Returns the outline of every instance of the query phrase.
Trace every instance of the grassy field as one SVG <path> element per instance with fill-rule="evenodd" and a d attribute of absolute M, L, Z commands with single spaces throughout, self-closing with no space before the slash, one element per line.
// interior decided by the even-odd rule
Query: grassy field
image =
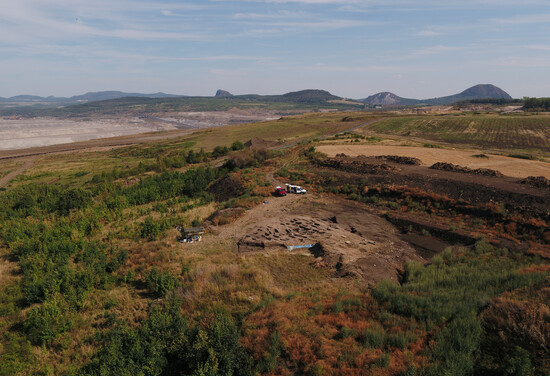
<path fill-rule="evenodd" d="M 245 124 L 233 126 L 227 126 L 208 131 L 198 133 L 192 137 L 197 140 L 197 144 L 207 149 L 222 144 L 227 140 L 239 140 L 243 142 L 250 140 L 252 138 L 260 138 L 271 141 L 275 141 L 283 143 L 292 143 L 314 139 L 344 131 L 358 125 L 381 117 L 380 115 L 364 113 L 337 113 L 309 114 L 297 116 L 285 117 L 279 120 L 250 124 Z"/>
<path fill-rule="evenodd" d="M 458 145 L 470 145 L 483 148 L 523 150 L 537 152 L 547 152 L 550 148 L 550 116 L 542 115 L 523 116 L 481 115 L 461 115 L 459 116 L 417 116 L 395 117 L 357 130 L 358 133 L 373 133 L 393 135 L 422 139 Z"/>

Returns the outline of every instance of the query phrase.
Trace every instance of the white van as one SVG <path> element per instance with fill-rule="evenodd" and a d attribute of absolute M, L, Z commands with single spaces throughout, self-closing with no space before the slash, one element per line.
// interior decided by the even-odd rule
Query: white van
<path fill-rule="evenodd" d="M 305 194 L 307 193 L 306 189 L 303 188 L 299 186 L 295 185 L 286 184 L 286 191 L 289 193 L 301 194 Z"/>

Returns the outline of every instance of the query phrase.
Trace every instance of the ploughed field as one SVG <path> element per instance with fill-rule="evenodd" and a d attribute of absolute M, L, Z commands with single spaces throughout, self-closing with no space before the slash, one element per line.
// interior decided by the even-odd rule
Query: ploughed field
<path fill-rule="evenodd" d="M 470 145 L 483 148 L 504 149 L 516 149 L 548 152 L 550 148 L 550 116 L 546 115 L 444 115 L 440 116 L 413 116 L 393 117 L 360 129 L 356 133 L 373 133 L 402 136 L 455 144 Z"/>

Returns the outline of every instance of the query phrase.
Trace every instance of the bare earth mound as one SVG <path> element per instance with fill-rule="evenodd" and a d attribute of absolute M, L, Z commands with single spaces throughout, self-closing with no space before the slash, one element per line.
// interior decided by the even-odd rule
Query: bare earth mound
<path fill-rule="evenodd" d="M 438 162 L 429 167 L 432 169 L 455 172 L 472 174 L 476 175 L 491 176 L 503 176 L 503 174 L 497 171 L 483 168 L 471 169 L 467 167 L 460 166 L 450 163 L 442 162 Z"/>
<path fill-rule="evenodd" d="M 540 188 L 550 188 L 550 179 L 548 179 L 542 176 L 536 176 L 538 177 L 533 176 L 529 176 L 521 181 L 522 184 L 525 184 Z"/>

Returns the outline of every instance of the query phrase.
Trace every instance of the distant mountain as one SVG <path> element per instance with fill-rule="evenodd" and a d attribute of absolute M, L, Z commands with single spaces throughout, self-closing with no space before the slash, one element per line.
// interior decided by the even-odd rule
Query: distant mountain
<path fill-rule="evenodd" d="M 336 96 L 324 90 L 308 89 L 294 92 L 290 92 L 282 95 L 264 95 L 250 94 L 233 96 L 234 99 L 244 100 L 254 102 L 265 102 L 269 103 L 278 102 L 306 104 L 325 104 L 332 100 L 339 100 L 343 98 Z"/>
<path fill-rule="evenodd" d="M 361 103 L 348 101 L 323 90 L 313 90 L 309 89 L 278 95 L 233 95 L 224 91 L 218 91 L 218 97 L 207 96 L 199 96 L 195 97 L 185 96 L 155 97 L 163 94 L 136 94 L 116 92 L 88 93 L 84 95 L 70 98 L 73 102 L 58 103 L 48 102 L 41 104 L 30 102 L 24 105 L 20 103 L 0 103 L 0 116 L 11 116 L 18 115 L 28 117 L 48 116 L 69 117 L 81 117 L 105 114 L 146 114 L 157 113 L 161 107 L 163 111 L 225 111 L 231 108 L 251 109 L 251 104 L 258 104 L 260 108 L 282 111 L 307 112 L 321 109 L 344 110 L 354 110 L 363 107 Z M 107 97 L 115 99 L 100 100 Z"/>
<path fill-rule="evenodd" d="M 424 103 L 435 105 L 444 105 L 466 100 L 485 99 L 513 99 L 510 95 L 501 89 L 493 85 L 489 84 L 480 84 L 469 88 L 458 94 L 453 95 L 449 96 L 429 99 L 421 101 Z"/>
<path fill-rule="evenodd" d="M 323 90 L 313 90 L 309 89 L 295 92 L 290 92 L 285 94 L 281 96 L 282 99 L 290 102 L 307 103 L 311 103 L 324 102 L 332 100 L 338 100 L 343 98 L 333 95 L 327 91 Z"/>
<path fill-rule="evenodd" d="M 370 96 L 360 101 L 368 105 L 374 106 L 379 105 L 385 106 L 392 105 L 412 105 L 417 104 L 420 102 L 415 99 L 409 99 L 400 97 L 390 92 L 381 92 Z"/>
<path fill-rule="evenodd" d="M 222 98 L 229 98 L 234 96 L 234 95 L 227 91 L 219 89 L 219 90 L 216 91 L 215 97 Z"/>
<path fill-rule="evenodd" d="M 99 92 L 89 92 L 85 94 L 78 96 L 74 96 L 68 99 L 79 101 L 95 101 L 115 99 L 127 97 L 133 97 L 156 98 L 161 98 L 178 97 L 178 95 L 167 94 L 160 92 L 151 94 L 133 93 L 129 93 L 118 91 L 101 91 Z"/>
<path fill-rule="evenodd" d="M 39 101 L 44 99 L 46 99 L 39 96 L 29 95 L 18 95 L 20 96 L 16 96 L 9 98 L 5 98 L 5 100 L 22 101 Z"/>
<path fill-rule="evenodd" d="M 510 95 L 501 89 L 491 84 L 480 84 L 469 88 L 458 94 L 442 97 L 420 100 L 403 98 L 389 92 L 383 92 L 372 95 L 360 101 L 368 105 L 398 106 L 422 104 L 433 105 L 446 105 L 466 100 L 485 99 L 513 99 Z"/>
<path fill-rule="evenodd" d="M 51 96 L 47 97 L 43 97 L 31 95 L 21 95 L 8 98 L 0 98 L 0 102 L 9 102 L 42 103 L 52 103 L 71 104 L 83 102 L 97 101 L 115 99 L 127 97 L 159 98 L 179 97 L 179 96 L 160 92 L 151 94 L 133 93 L 129 93 L 118 91 L 101 91 L 99 92 L 91 92 L 81 95 L 69 97 L 57 97 Z"/>

